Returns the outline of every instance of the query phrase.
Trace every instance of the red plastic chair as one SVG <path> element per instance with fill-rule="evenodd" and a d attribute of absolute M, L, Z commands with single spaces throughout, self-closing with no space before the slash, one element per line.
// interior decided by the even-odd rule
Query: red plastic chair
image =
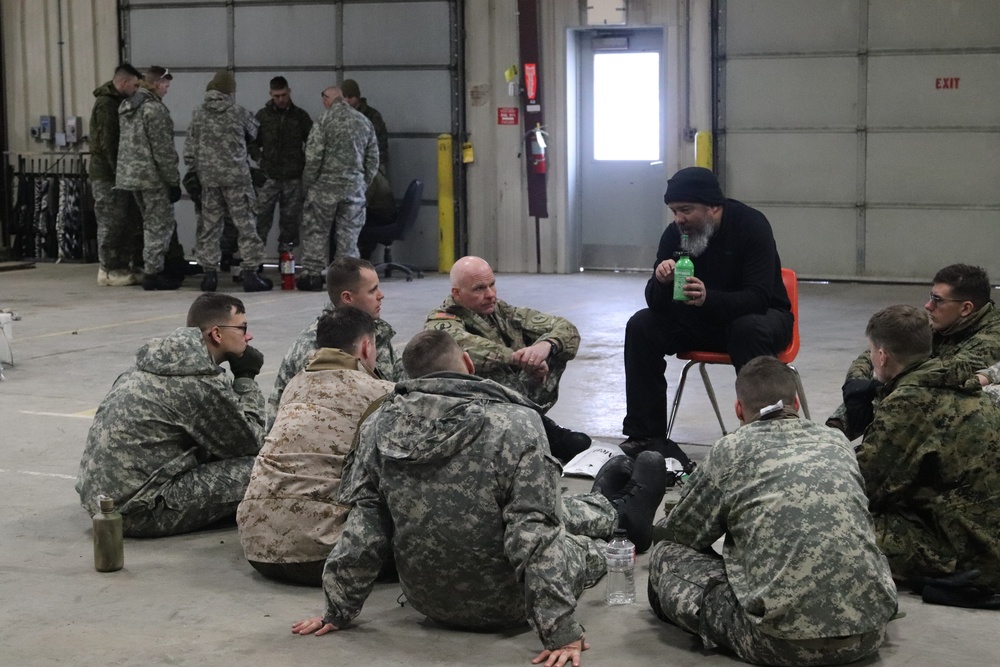
<path fill-rule="evenodd" d="M 688 373 L 692 366 L 697 364 L 707 392 L 724 435 L 728 433 L 724 424 L 715 393 L 706 368 L 706 364 L 718 364 L 733 365 L 728 354 L 713 352 L 692 351 L 677 354 L 677 358 L 688 362 L 683 367 L 672 405 L 666 435 L 670 437 L 676 418 L 678 409 Z M 804 415 L 809 420 L 810 415 L 800 374 L 792 363 L 796 357 L 800 347 L 797 276 L 792 269 L 782 268 L 782 278 L 791 306 L 794 322 L 791 342 L 786 349 L 777 355 L 778 359 L 786 364 L 794 372 L 797 391 Z"/>

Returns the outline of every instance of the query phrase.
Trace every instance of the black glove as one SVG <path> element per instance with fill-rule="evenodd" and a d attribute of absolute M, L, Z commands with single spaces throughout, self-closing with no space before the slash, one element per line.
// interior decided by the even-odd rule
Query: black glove
<path fill-rule="evenodd" d="M 168 187 L 168 193 L 169 199 L 171 203 L 176 203 L 181 199 L 182 193 L 180 185 L 173 185 Z"/>
<path fill-rule="evenodd" d="M 918 586 L 922 585 L 922 599 L 925 603 L 968 608 L 991 609 L 1000 609 L 1000 595 L 989 590 L 977 586 L 972 582 L 981 575 L 979 570 L 964 571 L 942 578 L 925 578 L 918 582 Z"/>
<path fill-rule="evenodd" d="M 230 357 L 229 362 L 230 368 L 236 378 L 246 378 L 253 379 L 260 371 L 264 362 L 264 355 L 257 349 L 248 345 L 242 355 L 238 357 Z"/>
<path fill-rule="evenodd" d="M 846 381 L 842 388 L 844 403 L 846 409 L 847 433 L 861 434 L 873 420 L 874 410 L 873 403 L 875 399 L 877 390 L 883 384 L 877 380 L 871 379 L 855 379 Z"/>

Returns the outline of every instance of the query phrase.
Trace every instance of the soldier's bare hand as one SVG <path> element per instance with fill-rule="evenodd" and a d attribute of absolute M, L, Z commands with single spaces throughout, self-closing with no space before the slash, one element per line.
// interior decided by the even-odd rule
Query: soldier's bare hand
<path fill-rule="evenodd" d="M 667 259 L 662 262 L 655 268 L 654 275 L 657 281 L 664 284 L 673 280 L 674 269 L 676 265 L 676 261 L 672 259 Z"/>
<path fill-rule="evenodd" d="M 514 365 L 524 369 L 530 374 L 533 374 L 544 365 L 553 347 L 546 341 L 541 341 L 530 346 L 517 350 L 513 353 L 511 361 Z"/>
<path fill-rule="evenodd" d="M 581 653 L 591 647 L 582 635 L 578 640 L 558 649 L 552 650 L 544 650 L 532 660 L 532 664 L 538 664 L 545 660 L 545 667 L 562 667 L 569 662 L 574 667 L 578 667 L 581 663 Z"/>
<path fill-rule="evenodd" d="M 323 618 L 318 616 L 297 622 L 293 625 L 292 630 L 293 634 L 306 635 L 315 633 L 316 636 L 321 636 L 330 632 L 337 631 L 339 628 L 330 623 L 324 623 Z"/>
<path fill-rule="evenodd" d="M 543 362 L 541 366 L 533 370 L 527 371 L 532 380 L 533 380 L 540 384 L 544 383 L 546 381 L 549 371 L 548 364 Z"/>

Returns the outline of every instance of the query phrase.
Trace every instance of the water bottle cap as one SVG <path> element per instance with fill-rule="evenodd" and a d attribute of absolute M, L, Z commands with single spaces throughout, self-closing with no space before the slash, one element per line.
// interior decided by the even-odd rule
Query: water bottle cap
<path fill-rule="evenodd" d="M 624 538 L 627 537 L 627 531 L 623 528 L 616 528 L 613 533 L 613 537 L 620 537 Z"/>
<path fill-rule="evenodd" d="M 98 499 L 100 510 L 105 513 L 114 511 L 115 505 L 113 498 L 103 495 L 99 495 Z"/>

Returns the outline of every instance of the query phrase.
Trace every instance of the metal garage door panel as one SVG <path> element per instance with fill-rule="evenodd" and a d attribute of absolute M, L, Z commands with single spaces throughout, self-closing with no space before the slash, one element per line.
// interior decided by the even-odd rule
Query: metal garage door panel
<path fill-rule="evenodd" d="M 946 2 L 939 0 L 883 0 L 869 3 L 869 46 L 872 50 L 908 48 L 924 50 L 937 48 L 953 49 L 959 44 L 963 48 L 979 48 L 1000 46 L 1000 11 L 996 0 L 953 0 Z"/>
<path fill-rule="evenodd" d="M 867 257 L 868 272 L 874 275 L 925 280 L 940 267 L 959 262 L 982 266 L 995 279 L 1000 273 L 1000 261 L 997 254 L 995 241 L 1000 224 L 1000 213 L 993 211 L 980 211 L 875 209 L 868 212 Z"/>
<path fill-rule="evenodd" d="M 950 55 L 930 54 L 926 55 L 873 56 L 869 58 L 868 122 L 869 128 L 888 127 L 962 127 L 979 128 L 1000 126 L 1000 54 L 976 54 Z M 958 78 L 956 87 L 951 79 Z"/>
<path fill-rule="evenodd" d="M 213 77 L 213 72 L 176 72 L 168 93 L 163 101 L 170 110 L 174 125 L 175 131 L 186 131 L 190 124 L 194 110 L 203 103 L 206 87 Z M 165 66 L 170 66 L 164 63 L 156 63 Z"/>
<path fill-rule="evenodd" d="M 834 276 L 853 275 L 856 270 L 856 226 L 857 214 L 853 208 L 833 208 L 761 206 L 762 211 L 770 221 L 783 266 L 791 268 L 797 272 L 815 276 Z"/>
<path fill-rule="evenodd" d="M 130 55 L 132 62 L 138 66 L 159 64 L 165 67 L 189 67 L 209 65 L 223 67 L 228 63 L 227 46 L 227 10 L 223 7 L 193 7 L 185 10 L 167 9 L 134 10 L 130 14 L 129 26 L 130 36 Z"/>
<path fill-rule="evenodd" d="M 447 65 L 450 61 L 449 8 L 446 2 L 396 3 L 367 3 L 345 4 L 344 9 L 344 60 L 346 65 L 383 65 L 404 63 L 435 64 Z"/>
<path fill-rule="evenodd" d="M 859 18 L 858 0 L 810 0 L 807 10 L 801 0 L 730 0 L 726 6 L 726 50 L 730 57 L 744 53 L 753 53 L 855 51 L 857 47 Z"/>
<path fill-rule="evenodd" d="M 363 96 L 382 114 L 390 133 L 397 132 L 426 132 L 445 133 L 450 132 L 451 124 L 450 100 L 451 92 L 450 74 L 444 70 L 434 71 L 420 70 L 398 71 L 348 71 L 344 73 L 345 78 L 353 78 L 358 81 Z"/>
<path fill-rule="evenodd" d="M 269 5 L 256 7 L 236 6 L 234 16 L 235 38 L 235 59 L 241 66 L 274 65 L 278 59 L 282 65 L 297 66 L 336 62 L 336 11 L 333 5 Z"/>
<path fill-rule="evenodd" d="M 437 143 L 435 139 L 407 138 L 392 138 L 390 142 L 390 177 L 394 195 L 401 200 L 409 183 L 413 178 L 420 178 L 424 183 L 424 199 L 432 200 L 437 199 L 438 192 L 437 163 Z"/>
<path fill-rule="evenodd" d="M 728 135 L 725 173 L 728 196 L 747 201 L 758 201 L 792 203 L 825 202 L 854 202 L 856 185 L 856 139 L 853 134 L 773 133 L 762 134 L 738 133 Z"/>
<path fill-rule="evenodd" d="M 423 267 L 436 267 L 438 262 L 438 213 L 436 208 L 432 206 L 425 206 L 420 209 L 414 230 L 403 242 L 393 245 L 393 254 L 394 260 L 412 264 Z M 438 302 L 428 303 L 428 312 L 432 307 L 436 307 Z M 447 294 L 443 292 L 440 296 L 441 301 Z"/>
<path fill-rule="evenodd" d="M 730 60 L 727 66 L 727 84 L 726 125 L 729 130 L 744 128 L 854 128 L 858 122 L 856 106 L 858 66 L 855 58 L 763 58 L 743 60 Z"/>
<path fill-rule="evenodd" d="M 945 132 L 941 133 L 870 133 L 868 139 L 867 196 L 870 203 L 936 204 L 953 205 L 1000 205 L 1000 190 L 997 186 L 997 180 L 1000 175 L 1000 133 Z M 995 240 L 997 229 L 989 236 Z"/>
<path fill-rule="evenodd" d="M 269 83 L 272 78 L 279 75 L 283 76 L 288 80 L 293 103 L 307 112 L 315 120 L 324 109 L 321 97 L 322 91 L 327 87 L 336 84 L 336 73 L 332 71 L 327 72 L 319 71 L 244 71 L 240 69 L 236 75 L 237 85 L 236 102 L 256 113 L 269 99 Z"/>

